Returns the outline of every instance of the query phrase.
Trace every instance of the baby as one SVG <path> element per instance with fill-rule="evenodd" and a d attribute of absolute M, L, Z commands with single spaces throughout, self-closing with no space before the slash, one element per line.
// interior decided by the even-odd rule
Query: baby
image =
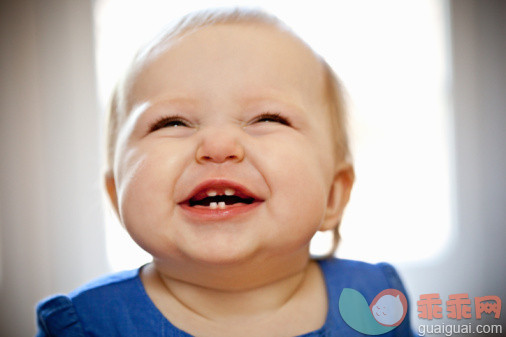
<path fill-rule="evenodd" d="M 113 95 L 108 124 L 108 167 L 105 177 L 106 190 L 120 221 L 137 244 L 153 256 L 153 261 L 137 270 L 107 276 L 78 289 L 67 296 L 54 296 L 38 305 L 39 336 L 300 336 L 348 336 L 361 335 L 343 322 L 339 314 L 338 299 L 344 287 L 356 289 L 369 301 L 382 290 L 389 288 L 404 290 L 395 270 L 387 264 L 374 265 L 332 258 L 338 238 L 338 228 L 353 185 L 354 175 L 346 132 L 342 92 L 329 66 L 279 20 L 258 10 L 235 9 L 207 11 L 190 14 L 141 50 Z M 336 240 L 327 258 L 311 259 L 308 246 L 316 231 L 334 231 Z M 410 336 L 408 319 L 386 336 Z"/>

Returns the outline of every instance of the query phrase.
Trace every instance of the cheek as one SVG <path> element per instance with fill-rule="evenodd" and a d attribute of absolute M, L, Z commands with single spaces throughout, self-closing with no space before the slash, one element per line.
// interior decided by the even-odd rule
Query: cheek
<path fill-rule="evenodd" d="M 141 223 L 146 226 L 153 222 L 161 210 L 157 204 L 161 200 L 157 200 L 156 196 L 160 194 L 160 189 L 163 184 L 157 184 L 158 180 L 156 172 L 153 172 L 151 163 L 147 160 L 143 160 L 130 167 L 130 169 L 121 181 L 118 198 L 121 219 L 124 226 L 129 230 Z"/>
<path fill-rule="evenodd" d="M 178 250 L 174 243 L 174 238 L 178 236 L 173 226 L 168 221 L 173 208 L 170 197 L 170 184 L 166 181 L 162 181 L 158 178 L 148 178 L 151 177 L 159 177 L 159 171 L 151 169 L 151 163 L 147 162 L 145 166 L 138 170 L 125 185 L 120 206 L 121 216 L 121 222 L 133 240 L 143 249 L 153 256 L 159 256 L 164 254 L 177 255 Z"/>
<path fill-rule="evenodd" d="M 312 165 L 308 165 L 305 161 L 299 163 L 292 161 L 293 170 L 280 174 L 277 180 L 281 190 L 281 186 L 286 186 L 279 196 L 282 206 L 281 210 L 289 213 L 290 217 L 295 223 L 306 224 L 311 227 L 319 226 L 322 221 L 325 212 L 326 198 L 326 190 L 323 177 Z"/>
<path fill-rule="evenodd" d="M 118 201 L 121 221 L 131 236 L 137 241 L 143 237 L 147 237 L 150 233 L 155 237 L 160 236 L 152 234 L 156 231 L 164 231 L 162 220 L 171 212 L 171 192 L 173 187 L 174 175 L 178 170 L 174 159 L 166 156 L 162 150 L 148 151 L 138 148 L 125 153 L 124 160 L 120 163 L 123 170 L 118 173 Z M 142 242 L 137 242 L 142 246 Z"/>
<path fill-rule="evenodd" d="M 281 229 L 289 234 L 296 232 L 300 234 L 299 238 L 303 240 L 309 240 L 319 228 L 322 222 L 326 207 L 329 184 L 327 164 L 322 161 L 321 156 L 316 144 L 299 140 L 284 143 L 280 142 L 278 146 L 266 147 L 262 152 L 265 157 L 263 161 L 267 167 L 264 171 L 266 175 L 266 179 L 271 189 L 273 201 L 270 205 L 272 214 L 283 223 Z"/>

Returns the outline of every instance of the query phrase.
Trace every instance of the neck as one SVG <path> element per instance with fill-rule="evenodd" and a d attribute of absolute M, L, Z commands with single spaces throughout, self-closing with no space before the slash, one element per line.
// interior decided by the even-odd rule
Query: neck
<path fill-rule="evenodd" d="M 260 261 L 256 263 L 250 261 L 247 265 L 221 265 L 215 266 L 197 265 L 193 267 L 189 264 L 183 265 L 167 264 L 157 260 L 144 271 L 145 276 L 150 278 L 158 284 L 159 293 L 166 293 L 165 299 L 178 306 L 208 320 L 217 322 L 221 320 L 239 319 L 239 317 L 258 317 L 272 314 L 280 310 L 293 300 L 304 287 L 310 265 L 308 255 L 285 261 L 279 258 Z"/>
<path fill-rule="evenodd" d="M 272 314 L 280 310 L 295 297 L 305 280 L 307 272 L 307 268 L 306 268 L 294 274 L 271 283 L 252 288 L 239 290 L 230 291 L 208 288 L 174 279 L 158 274 L 163 285 L 174 300 L 195 314 L 212 321 L 228 320 L 243 317 L 259 317 Z"/>
<path fill-rule="evenodd" d="M 226 292 L 238 292 L 258 288 L 275 282 L 301 272 L 307 265 L 310 259 L 308 250 L 304 247 L 288 255 L 281 254 L 265 256 L 259 255 L 239 261 L 223 263 L 215 263 L 201 262 L 186 258 L 178 259 L 160 259 L 154 258 L 153 262 L 154 266 L 163 279 L 180 281 L 187 284 L 198 286 L 202 288 L 218 290 Z"/>

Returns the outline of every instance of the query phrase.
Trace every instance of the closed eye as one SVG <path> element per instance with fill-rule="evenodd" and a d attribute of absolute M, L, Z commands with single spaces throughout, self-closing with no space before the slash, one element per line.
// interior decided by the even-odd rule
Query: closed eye
<path fill-rule="evenodd" d="M 152 124 L 149 130 L 152 132 L 156 131 L 163 128 L 185 127 L 189 127 L 190 123 L 188 122 L 183 118 L 179 116 L 172 116 L 168 117 L 163 117 L 157 121 Z"/>
<path fill-rule="evenodd" d="M 265 123 L 263 122 L 271 123 L 269 122 L 277 123 L 288 126 L 291 126 L 291 123 L 288 118 L 282 116 L 278 113 L 262 113 L 261 115 L 256 118 L 253 122 L 256 123 Z"/>

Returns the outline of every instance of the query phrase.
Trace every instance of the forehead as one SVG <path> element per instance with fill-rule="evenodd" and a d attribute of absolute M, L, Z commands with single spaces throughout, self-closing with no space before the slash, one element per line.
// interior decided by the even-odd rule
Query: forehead
<path fill-rule="evenodd" d="M 127 81 L 127 95 L 131 107 L 136 103 L 164 95 L 168 93 L 187 96 L 212 97 L 225 93 L 244 95 L 248 93 L 285 95 L 287 99 L 303 104 L 322 100 L 324 89 L 324 74 L 322 65 L 311 49 L 290 33 L 274 26 L 263 24 L 216 24 L 185 33 L 180 36 L 172 38 L 155 48 L 136 63 Z"/>

